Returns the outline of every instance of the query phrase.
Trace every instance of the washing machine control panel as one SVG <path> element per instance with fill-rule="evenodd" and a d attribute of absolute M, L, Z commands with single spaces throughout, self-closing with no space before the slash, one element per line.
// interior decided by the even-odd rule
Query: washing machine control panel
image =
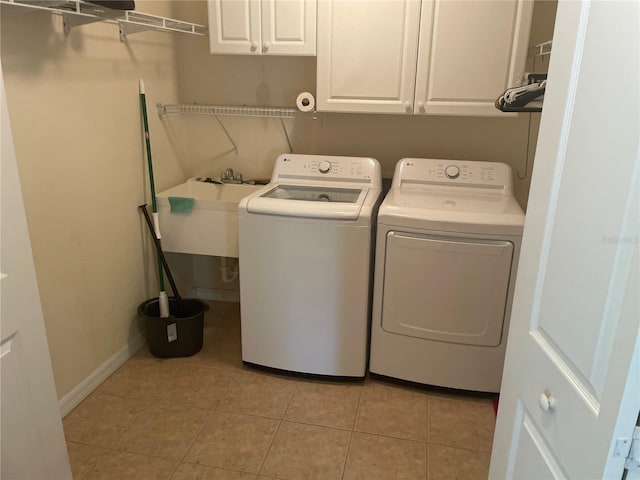
<path fill-rule="evenodd" d="M 361 157 L 346 157 L 321 155 L 283 154 L 276 161 L 271 181 L 276 182 L 280 181 L 293 182 L 296 178 L 316 181 L 317 180 L 356 182 L 376 188 L 380 188 L 381 178 L 380 165 L 375 159 Z"/>
<path fill-rule="evenodd" d="M 332 167 L 331 163 L 328 161 L 321 161 L 318 165 L 318 171 L 323 174 L 327 174 L 331 171 Z"/>
<path fill-rule="evenodd" d="M 512 177 L 511 168 L 504 163 L 437 159 L 419 159 L 405 158 L 398 163 L 394 177 L 394 186 L 401 187 L 403 183 L 412 185 L 421 184 L 448 185 L 471 186 L 486 188 L 492 190 L 512 190 Z"/>
<path fill-rule="evenodd" d="M 446 177 L 450 179 L 455 179 L 459 177 L 460 175 L 460 169 L 458 166 L 454 165 L 450 165 L 445 168 L 444 172 Z"/>

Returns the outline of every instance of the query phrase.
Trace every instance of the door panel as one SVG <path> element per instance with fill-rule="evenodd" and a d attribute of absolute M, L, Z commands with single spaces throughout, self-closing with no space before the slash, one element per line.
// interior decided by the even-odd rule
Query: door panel
<path fill-rule="evenodd" d="M 37 437 L 38 428 L 29 410 L 29 391 L 23 381 L 26 373 L 20 369 L 20 357 L 24 356 L 24 352 L 20 352 L 18 339 L 16 334 L 4 340 L 0 346 L 0 374 L 2 393 L 1 414 L 2 422 L 2 433 L 11 432 L 10 441 L 3 437 L 2 448 L 2 478 L 34 478 L 46 471 L 42 456 L 33 455 L 28 462 L 24 462 L 24 452 L 37 452 L 40 447 Z"/>
<path fill-rule="evenodd" d="M 520 430 L 520 436 L 517 441 L 518 445 L 519 453 L 515 460 L 515 465 L 514 470 L 518 472 L 518 480 L 533 480 L 563 478 L 568 478 L 557 462 L 551 450 L 545 441 L 543 436 L 537 429 L 535 423 L 525 413 L 522 417 L 522 427 Z"/>
<path fill-rule="evenodd" d="M 439 341 L 472 345 L 497 346 L 501 340 L 514 246 L 510 242 L 430 237 L 391 232 L 387 236 L 386 245 L 382 311 L 382 326 L 385 331 Z"/>
<path fill-rule="evenodd" d="M 387 113 L 411 113 L 414 94 L 415 74 L 415 65 L 417 50 L 420 3 L 414 0 L 380 1 L 373 0 L 359 1 L 321 0 L 318 6 L 318 109 L 328 111 L 372 112 Z"/>

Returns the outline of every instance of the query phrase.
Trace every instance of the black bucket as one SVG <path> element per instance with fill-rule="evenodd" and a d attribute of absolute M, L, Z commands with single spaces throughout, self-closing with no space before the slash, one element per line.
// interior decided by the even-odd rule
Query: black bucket
<path fill-rule="evenodd" d="M 169 305 L 170 315 L 166 318 L 160 318 L 158 297 L 142 302 L 138 308 L 139 315 L 145 319 L 147 341 L 151 354 L 157 357 L 176 357 L 191 356 L 201 350 L 203 343 L 204 315 L 209 308 L 207 304 L 197 299 L 181 299 L 183 312 L 179 313 L 177 301 L 173 298 L 169 298 Z"/>

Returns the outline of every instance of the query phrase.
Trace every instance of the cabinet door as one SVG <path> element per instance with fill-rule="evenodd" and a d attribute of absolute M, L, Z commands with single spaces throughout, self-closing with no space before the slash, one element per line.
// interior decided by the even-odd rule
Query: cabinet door
<path fill-rule="evenodd" d="M 318 4 L 317 102 L 319 111 L 394 113 L 413 113 L 413 104 L 420 6 L 420 2 L 413 0 L 321 0 Z"/>
<path fill-rule="evenodd" d="M 505 115 L 494 107 L 495 99 L 509 87 L 518 83 L 522 75 L 526 58 L 533 3 L 529 0 L 423 0 L 422 5 L 416 84 L 415 113 L 422 114 L 479 115 Z"/>
<path fill-rule="evenodd" d="M 263 0 L 261 9 L 262 17 L 262 53 L 272 55 L 307 55 L 312 56 L 316 54 L 316 0 Z"/>
<path fill-rule="evenodd" d="M 261 35 L 260 14 L 260 5 L 258 0 L 208 0 L 208 7 L 210 50 L 212 54 L 240 54 L 261 55 L 260 42 Z"/>

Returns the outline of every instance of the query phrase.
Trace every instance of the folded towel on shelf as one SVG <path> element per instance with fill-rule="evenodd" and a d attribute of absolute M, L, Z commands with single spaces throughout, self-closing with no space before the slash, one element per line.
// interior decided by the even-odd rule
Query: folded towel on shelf
<path fill-rule="evenodd" d="M 168 199 L 170 205 L 170 209 L 171 213 L 190 213 L 192 210 L 195 202 L 195 198 L 183 197 L 173 197 L 169 196 Z"/>

